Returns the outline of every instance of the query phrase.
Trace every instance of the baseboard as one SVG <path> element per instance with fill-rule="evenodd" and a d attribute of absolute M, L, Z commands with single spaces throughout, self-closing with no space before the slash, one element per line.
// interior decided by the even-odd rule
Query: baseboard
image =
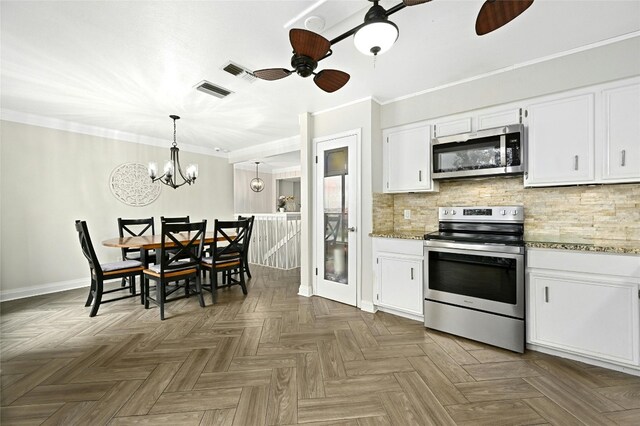
<path fill-rule="evenodd" d="M 360 305 L 360 309 L 363 311 L 371 313 L 375 313 L 377 310 L 377 309 L 373 303 L 368 301 L 362 301 L 361 299 Z"/>
<path fill-rule="evenodd" d="M 377 310 L 395 315 L 413 320 L 418 321 L 424 324 L 424 316 L 417 315 L 404 312 L 400 310 L 396 310 L 392 308 L 376 306 Z"/>
<path fill-rule="evenodd" d="M 527 343 L 525 347 L 529 350 L 545 353 L 547 354 L 569 359 L 576 361 L 621 372 L 636 376 L 640 376 L 640 367 L 629 366 L 629 367 L 613 363 L 606 361 L 598 360 L 591 358 L 546 347 L 533 344 Z"/>
<path fill-rule="evenodd" d="M 312 287 L 310 286 L 305 285 L 301 284 L 299 288 L 299 290 L 298 295 L 306 297 L 311 297 L 313 294 Z"/>
<path fill-rule="evenodd" d="M 24 287 L 18 289 L 6 290 L 0 290 L 0 302 L 19 299 L 58 292 L 85 287 L 89 287 L 89 278 L 86 277 L 77 279 L 44 284 L 36 286 Z"/>

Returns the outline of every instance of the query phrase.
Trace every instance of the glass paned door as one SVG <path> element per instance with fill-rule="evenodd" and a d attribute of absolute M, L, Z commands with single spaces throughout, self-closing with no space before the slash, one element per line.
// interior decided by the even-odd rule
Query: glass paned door
<path fill-rule="evenodd" d="M 356 135 L 318 143 L 317 148 L 318 163 L 316 171 L 316 192 L 317 196 L 316 211 L 316 247 L 318 271 L 316 295 L 356 306 L 355 253 L 355 202 L 357 198 L 353 191 L 356 186 L 355 159 Z"/>
<path fill-rule="evenodd" d="M 323 210 L 324 230 L 324 279 L 343 284 L 348 283 L 348 216 L 349 212 L 348 207 L 348 147 L 342 147 L 336 149 L 325 151 L 324 158 L 323 196 L 324 200 Z"/>

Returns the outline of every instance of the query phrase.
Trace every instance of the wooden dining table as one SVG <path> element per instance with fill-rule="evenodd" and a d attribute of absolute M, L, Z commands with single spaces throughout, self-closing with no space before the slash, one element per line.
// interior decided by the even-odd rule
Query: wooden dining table
<path fill-rule="evenodd" d="M 116 237 L 102 241 L 102 245 L 107 247 L 120 248 L 139 249 L 142 254 L 140 260 L 146 268 L 150 264 L 149 251 L 161 248 L 162 244 L 162 234 L 155 235 L 130 236 L 120 237 Z M 174 237 L 181 242 L 188 242 L 196 234 L 188 232 L 174 234 Z M 212 244 L 215 239 L 215 232 L 205 232 L 204 245 Z M 165 244 L 165 247 L 174 247 L 177 245 L 168 239 Z M 219 241 L 225 241 L 224 237 L 220 236 L 216 239 Z M 155 253 L 159 255 L 159 250 Z"/>

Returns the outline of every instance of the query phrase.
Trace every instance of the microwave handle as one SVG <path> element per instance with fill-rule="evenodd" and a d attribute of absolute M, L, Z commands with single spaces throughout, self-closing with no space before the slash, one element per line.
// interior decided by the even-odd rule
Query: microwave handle
<path fill-rule="evenodd" d="M 505 136 L 504 134 L 500 136 L 500 164 L 503 168 L 508 166 L 506 162 L 506 134 Z"/>

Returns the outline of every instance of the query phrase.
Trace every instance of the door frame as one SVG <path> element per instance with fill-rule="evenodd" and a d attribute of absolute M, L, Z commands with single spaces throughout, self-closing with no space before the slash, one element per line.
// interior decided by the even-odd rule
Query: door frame
<path fill-rule="evenodd" d="M 312 138 L 312 146 L 313 144 L 312 155 L 313 160 L 318 155 L 317 144 L 350 136 L 356 136 L 355 148 L 356 180 L 356 191 L 357 189 L 355 220 L 356 232 L 355 238 L 357 246 L 356 255 L 356 303 L 355 307 L 361 308 L 362 302 L 362 246 L 363 242 L 362 229 L 362 187 L 361 140 L 362 128 L 355 129 L 320 137 Z M 324 235 L 320 236 L 315 232 L 318 226 L 318 206 L 316 202 L 318 197 L 317 190 L 317 182 L 318 176 L 317 163 L 313 161 L 312 186 L 311 198 L 313 201 L 313 209 L 311 229 L 311 239 L 313 264 L 312 285 L 312 294 L 317 296 L 318 276 L 315 272 L 317 268 L 318 254 L 317 247 L 319 238 L 324 239 Z"/>

